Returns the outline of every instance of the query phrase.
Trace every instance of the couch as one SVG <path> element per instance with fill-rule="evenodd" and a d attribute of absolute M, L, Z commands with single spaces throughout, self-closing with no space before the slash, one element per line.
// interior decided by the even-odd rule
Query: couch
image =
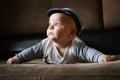
<path fill-rule="evenodd" d="M 51 1 L 43 0 L 1 0 L 0 7 L 1 12 L 0 15 L 1 15 L 0 34 L 1 39 L 0 40 L 0 80 L 119 80 L 120 78 L 120 60 L 103 63 L 86 63 L 64 64 L 47 64 L 42 62 L 42 59 L 38 59 L 30 61 L 25 63 L 12 65 L 6 64 L 6 62 L 8 58 L 13 56 L 19 52 L 33 45 L 34 45 L 46 37 L 47 22 L 48 20 L 45 14 L 46 10 L 52 7 L 70 7 L 75 9 L 80 14 L 79 18 L 80 16 L 81 23 L 84 28 L 83 27 L 81 32 L 82 33 L 77 36 L 82 39 L 87 45 L 101 51 L 106 54 L 110 54 L 119 55 L 120 53 L 120 47 L 119 49 L 120 41 L 120 13 L 119 9 L 120 5 L 119 6 L 120 1 L 118 0 L 75 0 L 59 0 L 49 0 Z"/>

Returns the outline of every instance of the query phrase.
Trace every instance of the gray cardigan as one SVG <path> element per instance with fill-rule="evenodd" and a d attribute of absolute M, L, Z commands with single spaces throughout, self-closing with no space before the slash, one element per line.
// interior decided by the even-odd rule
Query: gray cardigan
<path fill-rule="evenodd" d="M 71 41 L 71 42 L 66 49 L 66 50 L 63 57 L 60 55 L 56 47 L 52 41 L 48 38 L 46 38 L 41 41 L 37 44 L 33 46 L 29 47 L 31 48 L 26 49 L 19 53 L 14 56 L 13 58 L 17 59 L 20 63 L 21 63 L 35 59 L 42 58 L 43 58 L 43 61 L 47 63 L 53 64 L 72 63 L 90 62 L 98 62 L 99 57 L 105 54 L 103 54 L 103 53 L 93 48 L 89 47 L 82 42 L 78 37 L 75 37 L 74 40 Z"/>

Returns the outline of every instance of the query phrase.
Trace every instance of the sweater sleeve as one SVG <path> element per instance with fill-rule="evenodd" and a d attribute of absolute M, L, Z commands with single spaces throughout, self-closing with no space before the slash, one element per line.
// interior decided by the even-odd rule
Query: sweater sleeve
<path fill-rule="evenodd" d="M 38 58 L 42 58 L 43 54 L 42 53 L 42 45 L 41 47 L 42 42 L 39 42 L 39 43 L 24 50 L 17 54 L 12 58 L 16 58 L 14 59 L 18 60 L 19 63 L 21 63 L 32 60 Z"/>
<path fill-rule="evenodd" d="M 83 43 L 82 42 L 79 46 L 78 53 L 79 59 L 81 59 L 86 62 L 94 62 L 94 63 L 98 62 L 99 57 L 102 55 L 105 55 L 103 53 L 93 48 L 89 47 Z"/>

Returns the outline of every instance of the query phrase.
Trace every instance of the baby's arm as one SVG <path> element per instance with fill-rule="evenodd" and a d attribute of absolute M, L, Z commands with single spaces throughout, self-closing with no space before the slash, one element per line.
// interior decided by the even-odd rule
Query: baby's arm
<path fill-rule="evenodd" d="M 86 46 L 88 45 L 82 44 L 82 46 L 80 46 L 81 51 L 80 49 L 81 53 L 80 55 L 83 60 L 90 62 L 96 62 L 101 63 L 110 61 L 114 61 L 120 59 L 120 55 L 108 55 L 104 54 L 101 52 L 93 48 Z"/>
<path fill-rule="evenodd" d="M 26 62 L 32 60 L 36 58 L 38 58 L 42 57 L 41 48 L 41 42 L 37 44 L 36 45 L 26 49 L 21 52 L 17 54 L 12 58 L 10 58 L 7 60 L 7 64 L 16 64 Z"/>

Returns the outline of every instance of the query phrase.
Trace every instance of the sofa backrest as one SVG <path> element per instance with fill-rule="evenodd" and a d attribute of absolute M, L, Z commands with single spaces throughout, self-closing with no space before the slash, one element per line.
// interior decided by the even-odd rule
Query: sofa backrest
<path fill-rule="evenodd" d="M 120 27 L 120 0 L 102 0 L 103 10 L 103 17 L 104 25 L 105 29 L 117 27 Z"/>
<path fill-rule="evenodd" d="M 119 6 L 120 1 L 118 0 L 1 0 L 0 4 L 0 8 L 1 14 L 0 12 L 1 17 L 0 32 L 0 36 L 5 35 L 17 35 L 32 34 L 36 34 L 46 32 L 46 30 L 48 26 L 48 16 L 47 18 L 46 12 L 49 8 L 58 7 L 69 7 L 75 9 L 77 13 L 78 11 L 79 16 L 82 26 L 86 27 L 84 29 L 84 30 L 97 29 L 101 29 L 115 27 L 119 27 L 120 25 L 120 13 L 119 9 L 120 5 Z"/>

